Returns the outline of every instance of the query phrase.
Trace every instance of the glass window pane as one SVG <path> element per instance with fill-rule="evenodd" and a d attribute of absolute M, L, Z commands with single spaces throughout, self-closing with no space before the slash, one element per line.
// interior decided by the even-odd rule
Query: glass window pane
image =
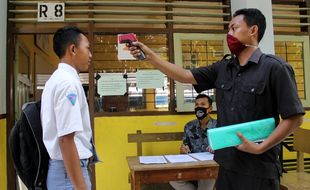
<path fill-rule="evenodd" d="M 297 88 L 300 99 L 305 99 L 305 93 L 304 72 L 304 57 L 303 52 L 304 54 L 303 42 L 291 41 L 276 41 L 275 44 L 275 54 L 283 59 L 289 63 L 292 67 L 294 69 L 296 82 L 297 84 Z"/>
<path fill-rule="evenodd" d="M 117 55 L 118 50 L 117 47 L 117 34 L 96 34 L 94 38 L 94 51 L 93 58 L 95 74 L 95 112 L 126 112 L 149 111 L 169 111 L 170 91 L 169 82 L 165 76 L 164 88 L 142 89 L 137 87 L 136 74 L 138 70 L 149 70 L 156 69 L 148 61 L 124 60 L 118 60 Z M 97 89 L 97 84 L 98 76 L 104 76 L 104 73 L 117 73 L 125 78 L 126 78 L 126 92 L 124 95 L 114 96 L 99 96 Z M 162 59 L 166 60 L 168 59 L 167 36 L 163 34 L 145 35 L 141 34 L 136 37 L 157 53 Z"/>
<path fill-rule="evenodd" d="M 183 68 L 189 69 L 207 66 L 219 60 L 221 60 L 224 55 L 224 53 L 223 40 L 182 40 L 181 42 L 182 46 L 183 66 Z M 184 90 L 184 103 L 192 103 L 195 101 L 195 97 L 198 95 L 191 84 L 183 84 Z M 215 91 L 216 90 L 213 89 L 202 92 L 208 95 L 214 100 L 215 100 Z"/>

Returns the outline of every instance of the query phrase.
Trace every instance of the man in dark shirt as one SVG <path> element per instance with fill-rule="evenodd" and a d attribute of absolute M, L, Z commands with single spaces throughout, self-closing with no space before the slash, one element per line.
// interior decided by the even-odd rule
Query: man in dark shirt
<path fill-rule="evenodd" d="M 140 42 L 136 42 L 130 49 L 132 54 L 137 58 L 140 54 L 140 50 L 135 46 L 139 46 L 144 51 L 147 60 L 164 73 L 175 80 L 180 82 L 193 84 L 197 92 L 213 88 L 216 88 L 216 96 L 218 115 L 217 126 L 220 127 L 232 124 L 239 123 L 273 117 L 276 121 L 276 128 L 272 134 L 261 143 L 255 143 L 246 139 L 241 133 L 235 134 L 239 136 L 243 143 L 239 146 L 221 149 L 215 152 L 215 160 L 219 163 L 220 167 L 218 179 L 215 186 L 217 190 L 279 190 L 279 178 L 281 171 L 279 158 L 280 148 L 280 142 L 293 132 L 297 128 L 302 124 L 304 112 L 303 107 L 298 97 L 296 84 L 293 70 L 290 65 L 279 58 L 272 55 L 264 55 L 258 47 L 258 44 L 264 35 L 266 24 L 264 15 L 257 9 L 240 9 L 234 13 L 233 17 L 229 25 L 229 30 L 227 36 L 227 43 L 233 56 L 231 59 L 224 59 L 209 66 L 191 70 L 186 70 L 174 64 L 162 60 L 151 50 Z M 278 119 L 280 114 L 282 120 Z"/>
<path fill-rule="evenodd" d="M 204 94 L 199 94 L 195 99 L 195 114 L 197 119 L 195 119 L 187 123 L 184 128 L 184 133 L 182 141 L 183 142 L 180 148 L 180 153 L 183 154 L 205 152 L 209 152 L 213 153 L 212 149 L 210 149 L 207 136 L 207 130 L 211 128 L 215 128 L 217 123 L 215 119 L 211 118 L 209 114 L 211 113 L 212 109 L 212 99 L 208 96 Z M 171 181 L 170 183 L 173 188 L 177 190 L 213 190 L 215 182 L 215 179 L 207 179 L 203 180 L 197 180 L 197 188 L 192 182 L 186 181 Z"/>

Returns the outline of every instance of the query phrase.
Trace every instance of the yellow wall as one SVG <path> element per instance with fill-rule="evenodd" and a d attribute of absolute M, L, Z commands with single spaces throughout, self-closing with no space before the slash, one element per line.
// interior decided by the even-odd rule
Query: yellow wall
<path fill-rule="evenodd" d="M 7 171 L 6 166 L 6 147 L 7 143 L 6 138 L 6 120 L 4 119 L 0 119 L 0 189 L 5 190 L 7 186 L 7 180 L 6 173 Z"/>
<path fill-rule="evenodd" d="M 308 129 L 310 129 L 310 111 L 307 111 L 304 117 L 304 121 L 302 127 Z"/>

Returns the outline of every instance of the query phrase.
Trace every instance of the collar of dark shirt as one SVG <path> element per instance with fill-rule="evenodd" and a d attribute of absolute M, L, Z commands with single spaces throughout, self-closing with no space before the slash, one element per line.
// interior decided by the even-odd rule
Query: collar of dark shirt
<path fill-rule="evenodd" d="M 212 124 L 213 120 L 210 116 L 209 119 L 207 123 L 205 124 L 205 128 L 202 128 L 200 124 L 200 122 L 197 118 L 196 121 L 197 122 L 195 126 L 197 130 L 205 131 L 212 126 Z"/>
<path fill-rule="evenodd" d="M 244 66 L 248 65 L 249 62 L 253 63 L 258 64 L 261 57 L 263 53 L 262 52 L 260 49 L 261 48 L 257 48 L 255 52 L 253 53 L 249 59 L 247 64 Z M 234 66 L 240 67 L 238 59 L 237 60 L 235 56 L 235 60 L 234 58 L 233 61 L 229 62 L 229 64 L 227 65 Z"/>

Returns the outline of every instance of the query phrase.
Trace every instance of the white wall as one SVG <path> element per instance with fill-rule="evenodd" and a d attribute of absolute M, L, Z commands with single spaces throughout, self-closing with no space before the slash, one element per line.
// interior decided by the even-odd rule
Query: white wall
<path fill-rule="evenodd" d="M 5 114 L 6 112 L 6 47 L 7 41 L 6 37 L 7 23 L 7 1 L 5 0 L 0 0 L 0 5 L 1 9 L 0 14 L 0 42 L 1 46 L 0 51 L 0 114 Z"/>
<path fill-rule="evenodd" d="M 264 15 L 266 18 L 266 30 L 264 36 L 259 45 L 259 46 L 264 53 L 273 54 L 274 54 L 274 37 L 273 28 L 272 9 L 272 4 L 271 0 L 232 0 L 231 3 L 231 7 L 232 15 L 236 10 L 244 8 L 256 8 L 260 10 Z"/>

